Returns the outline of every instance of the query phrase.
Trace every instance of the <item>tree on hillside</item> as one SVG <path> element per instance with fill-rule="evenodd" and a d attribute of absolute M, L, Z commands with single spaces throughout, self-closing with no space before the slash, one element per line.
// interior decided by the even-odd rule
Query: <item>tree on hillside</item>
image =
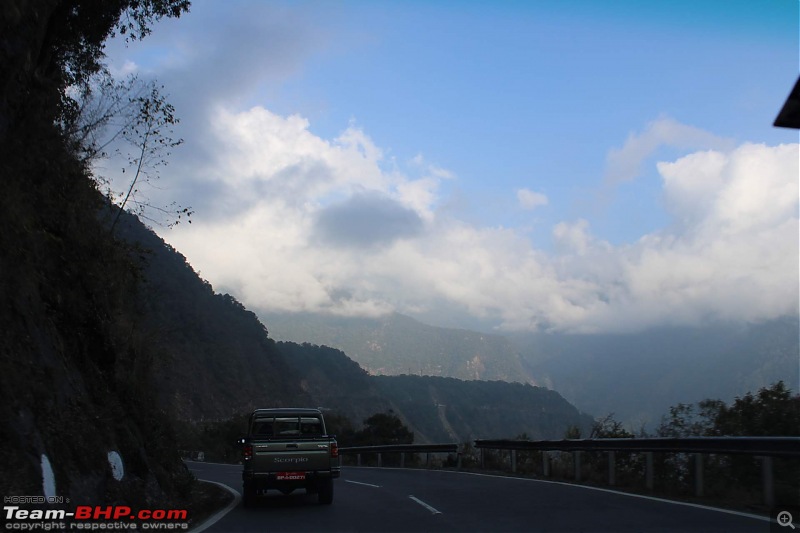
<path fill-rule="evenodd" d="M 12 128 L 31 121 L 53 124 L 72 124 L 79 107 L 73 96 L 89 86 L 92 76 L 101 71 L 104 52 L 105 41 L 118 33 L 130 40 L 140 40 L 150 33 L 152 24 L 165 17 L 178 17 L 189 10 L 190 0 L 109 0 L 101 2 L 90 0 L 28 2 L 21 0 L 6 0 L 3 11 L 5 45 L 0 57 L 5 78 L 2 83 L 3 100 L 0 104 L 0 139 Z"/>
<path fill-rule="evenodd" d="M 671 407 L 668 415 L 663 417 L 656 436 L 666 437 L 723 436 L 800 436 L 800 395 L 795 395 L 780 381 L 753 394 L 749 392 L 729 405 L 722 401 L 707 399 L 695 404 L 679 404 Z M 704 457 L 708 493 L 723 492 L 734 486 L 746 491 L 759 487 L 761 471 L 760 460 L 750 456 L 724 455 L 709 455 Z M 663 454 L 656 457 L 657 482 L 668 490 L 689 493 L 693 472 L 693 457 L 689 454 Z M 796 482 L 799 470 L 797 464 L 776 458 L 776 487 L 791 487 L 778 494 L 779 499 L 796 499 Z"/>
<path fill-rule="evenodd" d="M 727 406 L 722 402 L 715 417 L 712 432 L 717 435 L 748 436 L 800 436 L 800 394 L 792 395 L 791 391 L 786 387 L 783 381 L 779 381 L 768 388 L 762 388 L 755 395 L 748 393 L 740 398 L 736 398 L 731 406 Z"/>
<path fill-rule="evenodd" d="M 121 502 L 135 507 L 165 496 L 183 496 L 192 479 L 175 456 L 170 420 L 158 408 L 150 366 L 156 353 L 139 327 L 142 316 L 135 295 L 140 278 L 128 250 L 109 239 L 96 218 L 101 199 L 88 174 L 86 164 L 78 159 L 64 127 L 76 111 L 75 95 L 102 66 L 104 41 L 116 31 L 136 40 L 147 34 L 152 23 L 164 16 L 178 16 L 188 8 L 187 0 L 4 0 L 0 15 L 0 172 L 4 192 L 0 196 L 0 272 L 2 341 L 0 345 L 0 417 L 4 421 L 0 484 L 4 494 L 34 494 L 43 477 L 37 459 L 47 452 L 53 462 L 59 494 L 78 494 L 85 503 Z M 119 483 L 105 484 L 101 464 L 111 445 L 127 460 L 125 478 Z"/>
<path fill-rule="evenodd" d="M 335 412 L 325 412 L 325 422 L 327 433 L 336 437 L 340 447 L 344 447 L 353 446 L 355 441 L 355 431 L 350 420 L 345 415 Z"/>
<path fill-rule="evenodd" d="M 361 445 L 411 444 L 414 440 L 414 433 L 410 431 L 394 413 L 391 409 L 388 413 L 378 413 L 371 416 L 364 421 L 364 428 L 356 433 L 356 441 Z"/>
<path fill-rule="evenodd" d="M 126 206 L 141 219 L 158 224 L 164 214 L 174 219 L 167 225 L 173 226 L 184 220 L 191 222 L 192 211 L 174 203 L 165 207 L 152 204 L 147 197 L 146 190 L 159 177 L 158 168 L 167 164 L 167 159 L 173 149 L 182 144 L 184 140 L 172 138 L 173 127 L 179 123 L 174 107 L 162 93 L 163 88 L 154 81 L 145 82 L 134 74 L 121 81 L 115 80 L 107 69 L 103 68 L 81 88 L 73 88 L 70 92 L 75 102 L 75 111 L 64 118 L 60 125 L 75 154 L 87 167 L 114 154 L 127 160 L 121 172 L 130 178 L 123 189 L 114 190 L 110 180 L 95 173 L 93 179 L 109 201 L 109 206 L 118 205 L 111 227 L 111 234 Z"/>
<path fill-rule="evenodd" d="M 755 394 L 749 392 L 740 398 L 736 398 L 730 406 L 720 400 L 707 399 L 695 404 L 678 404 L 671 407 L 669 415 L 663 418 L 656 435 L 663 437 L 714 436 L 800 436 L 800 395 L 791 393 L 782 380 L 770 386 L 762 388 Z"/>
<path fill-rule="evenodd" d="M 705 399 L 696 405 L 680 403 L 669 408 L 669 415 L 663 417 L 656 434 L 661 437 L 671 437 L 675 438 L 699 436 L 708 436 L 712 434 L 716 418 L 725 404 L 719 400 Z"/>
<path fill-rule="evenodd" d="M 614 419 L 614 413 L 611 413 L 603 418 L 596 419 L 592 426 L 589 438 L 632 438 L 636 436 L 634 434 L 624 429 L 622 423 Z"/>
<path fill-rule="evenodd" d="M 133 147 L 133 152 L 128 154 L 128 164 L 133 173 L 126 193 L 116 193 L 122 201 L 110 230 L 112 234 L 122 212 L 130 201 L 134 206 L 134 213 L 153 222 L 155 220 L 145 214 L 146 209 L 156 209 L 164 213 L 168 212 L 166 208 L 154 206 L 145 198 L 140 197 L 142 184 L 148 184 L 158 177 L 158 167 L 166 164 L 166 159 L 174 148 L 183 143 L 182 139 L 175 140 L 170 136 L 172 127 L 180 121 L 174 114 L 174 108 L 159 92 L 158 87 L 152 83 L 147 93 L 134 99 L 133 103 L 135 111 L 133 119 L 122 131 L 122 138 Z M 183 216 L 190 217 L 192 213 L 189 208 L 178 208 L 176 212 L 177 218 L 171 225 L 177 224 Z M 109 199 L 113 201 L 115 194 L 109 190 Z"/>

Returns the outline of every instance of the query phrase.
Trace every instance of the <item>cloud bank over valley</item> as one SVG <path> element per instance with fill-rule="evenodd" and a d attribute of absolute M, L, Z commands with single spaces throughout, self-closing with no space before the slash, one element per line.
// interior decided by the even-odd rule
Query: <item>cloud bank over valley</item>
<path fill-rule="evenodd" d="M 702 54 L 773 53 L 778 44 L 744 47 L 759 35 L 737 36 L 734 44 L 710 39 L 691 57 L 669 45 L 653 53 L 678 55 L 692 67 L 673 71 L 686 91 L 662 90 L 647 77 L 654 62 L 628 53 L 650 39 L 611 20 L 586 25 L 591 43 L 598 67 L 624 64 L 625 82 L 596 84 L 591 106 L 576 97 L 575 60 L 585 67 L 583 56 L 558 55 L 559 46 L 568 50 L 558 13 L 486 9 L 491 20 L 530 29 L 546 19 L 555 25 L 523 59 L 542 74 L 529 78 L 514 65 L 486 61 L 487 75 L 478 80 L 457 61 L 432 63 L 431 55 L 464 53 L 450 41 L 415 47 L 391 28 L 410 28 L 418 13 L 401 10 L 387 18 L 368 11 L 349 11 L 352 16 L 374 17 L 381 29 L 351 32 L 344 16 L 324 4 L 293 7 L 255 2 L 238 11 L 200 3 L 179 21 L 167 21 L 142 44 L 109 43 L 110 70 L 159 80 L 182 120 L 175 133 L 185 140 L 148 194 L 154 206 L 176 201 L 195 210 L 192 223 L 157 229 L 219 291 L 229 292 L 251 309 L 275 312 L 320 312 L 348 316 L 373 316 L 396 311 L 436 325 L 565 332 L 627 332 L 660 325 L 701 325 L 718 321 L 758 322 L 798 313 L 798 143 L 762 142 L 779 137 L 761 111 L 774 99 L 761 97 L 732 112 L 754 88 L 739 89 L 724 80 L 726 92 L 699 84 L 714 97 L 688 90 L 705 69 Z M 491 54 L 516 54 L 529 32 L 507 33 L 470 14 L 445 22 L 454 35 L 468 35 L 474 24 L 492 33 Z M 123 191 L 129 183 L 119 160 L 101 161 L 98 171 Z M 542 78 L 559 82 L 566 106 L 539 97 Z M 439 86 L 422 81 L 435 65 L 442 69 Z M 500 98 L 488 97 L 507 85 L 517 89 Z M 592 72 L 595 80 L 611 82 L 606 72 Z M 748 68 L 771 66 L 752 59 Z M 742 73 L 749 80 L 762 80 L 757 73 Z M 664 32 L 685 31 L 665 23 Z"/>
<path fill-rule="evenodd" d="M 469 315 L 501 329 L 533 329 L 577 332 L 630 331 L 658 324 L 700 324 L 710 321 L 760 321 L 798 312 L 798 145 L 741 144 L 728 150 L 704 150 L 657 163 L 663 203 L 672 223 L 658 231 L 641 235 L 636 242 L 613 246 L 594 234 L 587 219 L 564 220 L 551 228 L 553 250 L 536 249 L 522 227 L 482 227 L 466 222 L 444 208 L 449 201 L 441 182 L 459 179 L 419 160 L 403 166 L 385 156 L 364 131 L 352 124 L 333 140 L 312 134 L 307 120 L 299 116 L 282 117 L 260 106 L 239 113 L 219 109 L 210 124 L 217 142 L 204 175 L 190 175 L 172 167 L 170 178 L 209 196 L 193 198 L 207 209 L 193 223 L 165 233 L 167 240 L 189 257 L 193 266 L 220 289 L 229 290 L 251 308 L 273 311 L 305 311 L 371 316 L 396 310 L 414 316 Z M 546 208 L 546 198 L 532 191 L 512 191 L 524 210 Z"/>

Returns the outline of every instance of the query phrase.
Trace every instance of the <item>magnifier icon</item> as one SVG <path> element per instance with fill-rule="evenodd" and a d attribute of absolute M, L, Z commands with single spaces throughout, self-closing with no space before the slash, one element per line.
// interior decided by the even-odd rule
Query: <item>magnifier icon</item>
<path fill-rule="evenodd" d="M 778 514 L 777 518 L 778 524 L 782 527 L 787 526 L 794 530 L 796 528 L 793 524 L 793 518 L 791 514 L 787 511 L 783 511 Z"/>

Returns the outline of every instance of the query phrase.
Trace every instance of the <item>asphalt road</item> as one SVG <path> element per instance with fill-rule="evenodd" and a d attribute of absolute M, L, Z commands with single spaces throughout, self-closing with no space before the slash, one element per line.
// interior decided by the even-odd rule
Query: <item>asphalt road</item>
<path fill-rule="evenodd" d="M 344 467 L 341 478 L 335 481 L 334 503 L 329 506 L 316 504 L 316 496 L 299 491 L 286 496 L 272 491 L 254 508 L 246 509 L 239 504 L 205 531 L 212 532 L 441 532 L 679 532 L 770 532 L 770 522 L 748 516 L 577 486 L 536 480 L 443 471 Z M 221 483 L 241 492 L 241 466 L 188 462 L 189 467 L 199 479 Z"/>

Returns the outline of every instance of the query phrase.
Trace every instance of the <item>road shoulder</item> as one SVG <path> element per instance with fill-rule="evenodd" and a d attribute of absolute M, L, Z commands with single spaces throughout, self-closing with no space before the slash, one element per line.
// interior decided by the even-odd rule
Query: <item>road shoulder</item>
<path fill-rule="evenodd" d="M 212 481 L 197 479 L 195 488 L 192 495 L 192 505 L 196 522 L 190 530 L 195 533 L 199 533 L 210 527 L 225 516 L 239 504 L 241 496 L 236 490 L 224 484 Z"/>

